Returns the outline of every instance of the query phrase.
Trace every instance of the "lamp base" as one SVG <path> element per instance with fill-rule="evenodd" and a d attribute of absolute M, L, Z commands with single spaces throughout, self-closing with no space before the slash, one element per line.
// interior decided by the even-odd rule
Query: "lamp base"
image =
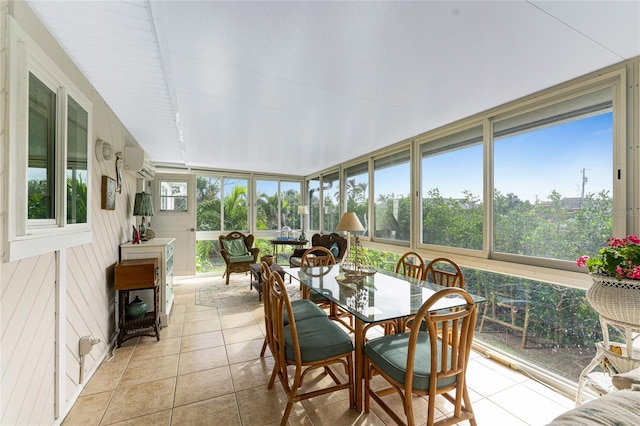
<path fill-rule="evenodd" d="M 301 233 L 299 239 L 301 241 L 302 241 L 306 240 L 306 236 L 304 231 L 301 231 Z"/>

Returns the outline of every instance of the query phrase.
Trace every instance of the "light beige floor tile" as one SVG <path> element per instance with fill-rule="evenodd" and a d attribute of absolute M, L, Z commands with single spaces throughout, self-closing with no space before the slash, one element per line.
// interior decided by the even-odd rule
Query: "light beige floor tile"
<path fill-rule="evenodd" d="M 184 323 L 183 336 L 198 334 L 208 332 L 221 330 L 220 322 L 217 318 L 213 319 L 201 320 L 194 320 L 188 321 Z"/>
<path fill-rule="evenodd" d="M 246 311 L 235 313 L 226 313 L 225 314 L 223 310 L 220 314 L 220 318 L 222 329 L 224 330 L 241 327 L 257 325 L 258 322 L 251 313 Z"/>
<path fill-rule="evenodd" d="M 128 365 L 121 379 L 120 386 L 130 386 L 177 376 L 178 361 L 180 357 L 177 353 L 176 355 L 172 355 L 154 358 L 152 363 L 148 358 L 133 359 Z"/>
<path fill-rule="evenodd" d="M 176 377 L 136 385 L 124 387 L 120 386 L 115 392 L 103 419 L 103 424 L 108 424 L 151 414 L 172 408 Z"/>
<path fill-rule="evenodd" d="M 285 410 L 287 398 L 284 393 L 279 383 L 276 383 L 273 389 L 269 389 L 265 386 L 247 389 L 236 393 L 241 418 L 243 426 L 252 426 L 263 425 L 280 421 Z M 302 416 L 306 414 L 304 409 L 300 403 L 295 403 L 292 408 L 291 417 L 295 417 Z"/>
<path fill-rule="evenodd" d="M 91 425 L 98 425 L 100 422 L 106 410 L 113 393 L 114 392 L 103 392 L 100 393 L 79 397 L 62 424 L 65 426 L 71 426 L 76 425 L 80 426 Z"/>
<path fill-rule="evenodd" d="M 233 364 L 230 365 L 230 368 L 235 390 L 236 392 L 242 390 L 260 386 L 267 386 L 271 373 L 273 369 L 274 361 L 273 357 L 269 356 L 267 351 L 267 356 L 252 361 Z"/>
<path fill-rule="evenodd" d="M 186 352 L 181 354 L 179 364 L 178 375 L 183 375 L 205 370 L 229 365 L 225 348 L 224 346 L 217 346 L 219 347 L 208 348 L 196 351 Z"/>
<path fill-rule="evenodd" d="M 171 425 L 172 410 L 165 410 L 159 412 L 126 420 L 121 422 L 113 423 L 112 426 L 167 426 Z"/>
<path fill-rule="evenodd" d="M 154 359 L 159 357 L 178 354 L 180 352 L 181 338 L 171 338 L 158 341 L 152 339 L 145 341 L 141 340 L 140 344 L 136 348 L 132 356 L 131 360 L 150 359 Z"/>
<path fill-rule="evenodd" d="M 103 362 L 86 384 L 81 394 L 83 396 L 115 390 L 118 385 L 127 365 L 127 362 L 118 362 L 114 357 L 113 361 L 103 361 Z"/>
<path fill-rule="evenodd" d="M 234 394 L 230 394 L 174 408 L 173 413 L 172 426 L 209 426 L 214 425 L 237 426 L 241 425 L 239 412 Z"/>
<path fill-rule="evenodd" d="M 529 388 L 523 385 L 516 386 L 496 393 L 488 398 L 491 401 L 525 422 L 531 425 L 545 425 L 567 410 L 566 408 L 552 400 Z M 527 404 L 522 404 L 522 401 L 527 401 Z"/>
<path fill-rule="evenodd" d="M 183 336 L 182 341 L 181 352 L 186 352 L 204 349 L 213 347 L 222 346 L 224 345 L 224 340 L 221 331 L 214 331 L 210 332 L 203 333 L 187 336 Z"/>
<path fill-rule="evenodd" d="M 224 367 L 216 368 L 181 376 L 177 378 L 174 406 L 179 406 L 205 400 L 227 394 L 233 393 L 233 386 L 229 367 Z"/>
<path fill-rule="evenodd" d="M 426 424 L 428 407 L 426 400 L 424 398 L 414 395 L 412 400 L 415 424 L 420 425 Z M 406 419 L 401 399 L 397 394 L 392 394 L 384 397 L 383 399 L 401 419 Z M 391 418 L 375 401 L 371 400 L 370 403 L 370 410 L 386 424 L 396 424 Z M 438 412 L 435 418 L 436 420 L 443 415 Z"/>
<path fill-rule="evenodd" d="M 527 423 L 524 422 L 488 399 L 484 399 L 474 404 L 473 407 L 474 412 L 478 426 L 527 426 Z M 540 426 L 543 424 L 536 424 L 530 426 Z M 538 409 L 543 410 L 539 406 Z"/>
<path fill-rule="evenodd" d="M 288 423 L 287 421 L 287 426 L 314 426 L 311 420 L 307 414 L 299 416 L 289 416 Z M 281 423 L 281 421 L 278 421 L 270 423 L 264 425 L 266 426 L 279 426 Z M 340 425 L 335 425 L 338 426 Z"/>
<path fill-rule="evenodd" d="M 230 364 L 233 364 L 258 359 L 261 351 L 264 340 L 263 338 L 255 340 L 226 345 L 227 354 Z"/>
<path fill-rule="evenodd" d="M 187 312 L 185 315 L 185 322 L 199 321 L 204 320 L 215 320 L 219 322 L 218 310 L 214 308 L 208 308 L 210 309 Z"/>
<path fill-rule="evenodd" d="M 253 325 L 245 326 L 222 330 L 224 338 L 225 344 L 230 344 L 248 341 L 257 339 L 264 338 L 264 334 L 258 325 L 254 323 Z"/>
<path fill-rule="evenodd" d="M 317 408 L 312 410 L 307 409 L 308 414 L 314 426 L 345 426 L 349 425 L 372 426 L 384 426 L 385 424 L 374 412 L 366 413 L 361 413 L 353 409 L 348 406 L 348 401 L 342 401 L 340 402 Z"/>
<path fill-rule="evenodd" d="M 183 323 L 176 322 L 174 323 L 170 323 L 170 325 L 163 327 L 160 331 L 160 340 L 168 340 L 166 339 L 181 337 L 183 333 Z"/>
<path fill-rule="evenodd" d="M 477 364 L 467 371 L 466 378 L 468 387 L 478 393 L 486 397 L 490 396 L 495 393 L 508 388 L 515 386 L 517 382 L 503 375 L 498 373 L 493 369 L 481 364 Z"/>

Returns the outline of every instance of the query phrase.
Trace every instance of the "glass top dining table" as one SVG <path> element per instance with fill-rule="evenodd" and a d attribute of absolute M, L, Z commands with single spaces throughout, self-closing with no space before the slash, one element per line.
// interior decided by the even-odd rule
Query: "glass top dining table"
<path fill-rule="evenodd" d="M 372 275 L 352 279 L 342 271 L 340 265 L 332 265 L 307 268 L 285 268 L 285 273 L 298 280 L 306 289 L 322 295 L 355 318 L 354 336 L 355 356 L 354 362 L 355 408 L 362 412 L 363 396 L 363 380 L 364 348 L 367 330 L 377 323 L 399 320 L 414 315 L 427 300 L 437 292 L 448 288 L 436 284 L 385 271 L 379 271 Z M 454 308 L 466 304 L 465 299 L 456 296 L 442 298 L 433 308 L 434 311 L 442 309 Z M 475 304 L 486 301 L 483 297 L 470 294 Z"/>
<path fill-rule="evenodd" d="M 446 288 L 436 284 L 407 277 L 403 275 L 385 271 L 379 271 L 373 275 L 351 279 L 341 270 L 340 265 L 331 265 L 303 269 L 299 268 L 288 269 L 288 273 L 298 280 L 310 290 L 323 295 L 360 320 L 366 323 L 372 323 L 386 321 L 411 316 L 435 293 Z M 451 308 L 465 304 L 464 299 L 457 297 L 444 298 L 435 306 L 434 310 Z M 482 296 L 470 295 L 476 304 L 485 300 Z"/>

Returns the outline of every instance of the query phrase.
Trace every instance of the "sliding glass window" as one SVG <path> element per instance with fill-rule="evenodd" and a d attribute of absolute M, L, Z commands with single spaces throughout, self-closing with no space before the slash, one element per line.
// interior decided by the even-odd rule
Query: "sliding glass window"
<path fill-rule="evenodd" d="M 408 242 L 410 238 L 410 212 L 411 208 L 410 185 L 411 180 L 410 171 L 410 152 L 408 150 L 374 160 L 374 188 L 375 202 L 374 214 L 375 226 L 374 237 L 378 238 Z"/>
<path fill-rule="evenodd" d="M 311 179 L 307 180 L 307 201 L 309 204 L 309 230 L 320 231 L 320 177 L 316 177 Z"/>
<path fill-rule="evenodd" d="M 196 185 L 196 199 L 197 205 L 196 214 L 196 219 L 197 231 L 221 231 L 221 177 L 217 176 L 197 176 Z"/>
<path fill-rule="evenodd" d="M 248 179 L 242 178 L 223 178 L 223 194 L 224 198 L 223 221 L 223 231 L 230 231 L 235 230 L 244 231 L 248 231 L 248 202 L 247 197 Z"/>
<path fill-rule="evenodd" d="M 323 225 L 322 232 L 327 233 L 335 232 L 335 229 L 340 219 L 340 190 L 339 173 L 337 171 L 329 174 L 323 175 L 322 180 Z"/>
<path fill-rule="evenodd" d="M 440 138 L 420 145 L 421 163 L 421 243 L 477 250 L 483 250 L 483 159 L 482 126 L 477 126 L 470 129 Z"/>
<path fill-rule="evenodd" d="M 301 183 L 297 182 L 270 180 L 256 180 L 256 230 L 279 230 L 284 226 L 288 226 L 292 229 L 300 229 L 300 217 L 298 213 L 298 206 L 300 205 L 301 193 Z"/>
<path fill-rule="evenodd" d="M 346 211 L 351 212 L 355 212 L 365 229 L 360 235 L 368 235 L 369 224 L 368 219 L 369 183 L 368 163 L 367 162 L 346 168 L 345 173 L 345 186 L 344 191 L 346 198 Z"/>
<path fill-rule="evenodd" d="M 495 123 L 493 127 L 494 198 L 493 203 L 493 246 L 496 253 L 572 261 L 585 253 L 597 253 L 605 240 L 613 235 L 613 155 L 614 151 L 613 126 L 612 89 L 606 88 Z"/>

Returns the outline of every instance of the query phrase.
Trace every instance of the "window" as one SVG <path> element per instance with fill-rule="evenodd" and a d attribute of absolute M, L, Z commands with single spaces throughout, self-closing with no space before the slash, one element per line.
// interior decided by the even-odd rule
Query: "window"
<path fill-rule="evenodd" d="M 57 100 L 56 93 L 50 89 L 30 72 L 29 77 L 29 114 L 28 125 L 29 129 L 28 148 L 28 203 L 27 216 L 29 220 L 55 219 L 56 193 L 56 137 L 57 133 L 56 124 L 56 108 Z"/>
<path fill-rule="evenodd" d="M 91 242 L 90 209 L 91 204 L 90 157 L 92 145 L 88 142 L 92 132 L 92 104 L 43 51 L 13 20 L 8 19 L 8 45 L 12 59 L 12 72 L 8 74 L 7 106 L 25 114 L 9 114 L 5 129 L 8 139 L 6 178 L 11 184 L 3 195 L 7 207 L 7 230 L 6 237 L 7 249 L 2 260 L 11 261 L 26 258 L 64 248 L 73 247 Z"/>
<path fill-rule="evenodd" d="M 325 233 L 335 232 L 335 229 L 340 219 L 340 191 L 339 174 L 337 171 L 329 174 L 323 175 L 322 182 L 322 194 L 323 216 L 323 224 L 322 231 Z"/>
<path fill-rule="evenodd" d="M 368 164 L 367 162 L 346 168 L 345 173 L 345 186 L 344 190 L 346 201 L 345 211 L 351 212 L 355 212 L 360 221 L 365 229 L 360 235 L 368 235 L 368 212 L 369 190 L 369 179 Z"/>
<path fill-rule="evenodd" d="M 420 164 L 422 197 L 421 202 L 421 243 L 478 250 L 483 250 L 483 160 L 482 125 L 476 127 L 425 143 L 420 146 L 421 160 Z"/>
<path fill-rule="evenodd" d="M 160 180 L 159 184 L 160 190 L 160 211 L 169 211 L 186 212 L 188 209 L 188 196 L 187 198 L 188 190 L 188 185 L 187 181 L 176 181 Z"/>
<path fill-rule="evenodd" d="M 87 206 L 88 156 L 88 113 L 69 95 L 68 100 L 67 149 L 67 174 L 66 178 L 67 184 L 67 224 L 87 223 Z"/>
<path fill-rule="evenodd" d="M 411 208 L 410 185 L 410 154 L 408 150 L 374 160 L 374 192 L 375 200 L 374 221 L 375 228 L 374 237 L 392 240 L 409 241 L 410 235 L 410 212 Z"/>
<path fill-rule="evenodd" d="M 298 214 L 298 206 L 300 203 L 301 191 L 301 183 L 273 180 L 256 180 L 256 230 L 279 230 L 284 226 L 288 226 L 293 229 L 300 229 L 300 217 Z"/>
<path fill-rule="evenodd" d="M 320 178 L 316 177 L 311 179 L 307 181 L 307 191 L 309 207 L 309 229 L 319 231 L 320 229 Z"/>
<path fill-rule="evenodd" d="M 223 230 L 227 231 L 236 230 L 248 230 L 248 218 L 247 197 L 248 179 L 228 178 L 223 178 L 223 193 L 224 197 L 223 224 L 224 222 Z"/>
<path fill-rule="evenodd" d="M 280 183 L 281 205 L 281 225 L 290 227 L 293 229 L 301 229 L 301 225 L 300 220 L 302 219 L 298 212 L 298 207 L 301 203 L 301 182 L 281 181 Z"/>
<path fill-rule="evenodd" d="M 196 181 L 196 200 L 197 204 L 196 215 L 196 226 L 197 231 L 221 231 L 221 201 L 220 197 L 221 185 L 221 177 L 205 176 L 197 176 Z"/>
<path fill-rule="evenodd" d="M 613 235 L 613 129 L 612 88 L 606 88 L 498 122 L 493 127 L 494 147 L 493 242 L 496 253 L 573 261 L 583 253 L 596 253 L 604 241 Z"/>

